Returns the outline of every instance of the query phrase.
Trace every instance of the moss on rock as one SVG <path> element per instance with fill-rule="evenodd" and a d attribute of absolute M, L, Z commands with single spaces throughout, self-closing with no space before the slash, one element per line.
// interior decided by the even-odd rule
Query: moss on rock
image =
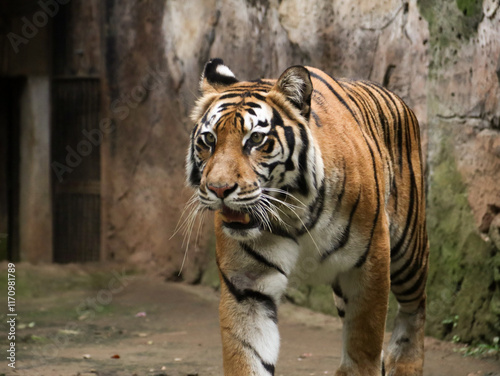
<path fill-rule="evenodd" d="M 438 65 L 445 63 L 451 58 L 449 53 L 462 44 L 464 40 L 469 40 L 477 34 L 478 26 L 483 17 L 482 6 L 482 0 L 448 0 L 444 1 L 424 0 L 417 0 L 417 4 L 421 15 L 427 20 L 430 34 L 430 48 L 434 58 L 431 64 Z"/>
<path fill-rule="evenodd" d="M 291 287 L 287 290 L 287 298 L 295 304 L 309 308 L 315 311 L 337 316 L 337 314 L 333 298 L 333 292 L 330 286 L 322 285 L 314 286 L 303 284 L 302 285 Z"/>
<path fill-rule="evenodd" d="M 500 317 L 490 309 L 490 302 L 499 300 L 498 282 L 495 282 L 495 251 L 491 244 L 482 239 L 477 231 L 467 199 L 467 190 L 455 163 L 452 145 L 453 131 L 447 123 L 434 122 L 433 126 L 435 155 L 430 164 L 428 204 L 428 226 L 431 249 L 428 289 L 427 332 L 432 335 L 450 339 L 456 335 L 463 341 L 469 342 L 481 339 L 492 339 L 500 330 Z"/>

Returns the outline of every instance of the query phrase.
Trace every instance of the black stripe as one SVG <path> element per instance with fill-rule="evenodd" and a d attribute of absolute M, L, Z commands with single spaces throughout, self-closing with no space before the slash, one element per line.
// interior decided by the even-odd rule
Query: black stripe
<path fill-rule="evenodd" d="M 345 193 L 346 182 L 347 178 L 346 169 L 346 163 L 345 159 L 343 159 L 342 176 L 343 177 L 342 186 L 340 191 L 337 196 L 337 200 L 334 211 L 335 213 L 339 211 L 342 203 L 343 196 Z"/>
<path fill-rule="evenodd" d="M 308 223 L 299 231 L 299 236 L 304 234 L 307 230 L 305 229 L 312 230 L 315 226 L 324 210 L 325 192 L 326 188 L 323 180 L 319 189 L 317 192 L 317 195 L 313 203 L 308 207 L 309 219 Z"/>
<path fill-rule="evenodd" d="M 425 283 L 427 277 L 427 273 L 424 272 L 426 271 L 421 271 L 421 273 L 419 277 L 412 286 L 402 292 L 398 292 L 394 295 L 401 296 L 407 296 L 412 295 L 418 291 Z M 392 289 L 392 284 L 391 287 Z"/>
<path fill-rule="evenodd" d="M 229 92 L 229 93 L 221 95 L 218 99 L 218 100 L 222 100 L 232 98 L 241 97 L 241 93 L 239 92 Z"/>
<path fill-rule="evenodd" d="M 284 228 L 280 226 L 275 224 L 271 224 L 271 233 L 274 235 L 286 238 L 291 240 L 298 244 L 297 236 L 288 231 Z"/>
<path fill-rule="evenodd" d="M 404 272 L 405 271 L 413 264 L 416 259 L 413 254 L 413 252 L 417 248 L 413 247 L 410 255 L 402 266 L 397 270 L 393 272 L 391 272 L 391 281 L 396 281 Z M 407 257 L 407 253 L 410 248 L 409 246 L 404 253 Z M 413 238 L 410 239 L 410 244 L 413 243 Z M 415 265 L 411 268 L 415 270 Z M 417 240 L 418 242 L 418 240 L 415 236 L 415 240 Z"/>
<path fill-rule="evenodd" d="M 371 245 L 373 238 L 374 231 L 377 223 L 380 212 L 380 190 L 378 182 L 378 176 L 376 171 L 376 167 L 374 155 L 373 151 L 363 131 L 363 136 L 368 147 L 368 149 L 371 155 L 373 168 L 376 191 L 377 206 L 375 216 L 373 223 L 369 242 L 364 252 L 358 260 L 355 266 L 359 268 L 363 265 L 367 258 Z M 398 121 L 400 124 L 401 120 L 398 112 L 397 111 L 398 117 Z M 378 144 L 374 138 L 373 140 L 376 144 L 378 149 Z M 397 106 L 395 105 L 395 106 L 397 110 Z"/>
<path fill-rule="evenodd" d="M 410 228 L 411 223 L 414 217 L 413 208 L 415 199 L 414 196 L 414 190 L 410 189 L 409 207 L 407 213 L 406 221 L 405 226 L 403 230 L 403 233 L 395 245 L 391 247 L 391 261 L 393 262 L 398 260 L 405 254 L 400 252 L 403 245 L 408 235 L 408 232 Z"/>
<path fill-rule="evenodd" d="M 225 284 L 229 291 L 239 303 L 252 299 L 262 304 L 269 312 L 269 317 L 274 323 L 278 323 L 277 310 L 277 306 L 273 299 L 269 296 L 258 291 L 247 289 L 242 290 L 237 289 L 235 285 L 231 282 L 219 267 L 219 270 L 223 278 Z"/>
<path fill-rule="evenodd" d="M 358 196 L 350 212 L 349 219 L 347 225 L 343 229 L 338 240 L 334 246 L 321 256 L 321 262 L 323 262 L 331 255 L 346 245 L 349 240 L 351 227 L 354 214 L 358 206 L 360 199 L 361 193 L 361 189 L 358 193 Z"/>
<path fill-rule="evenodd" d="M 265 363 L 261 358 L 261 362 L 265 369 L 272 375 L 276 374 L 275 373 L 275 366 L 272 364 Z"/>
<path fill-rule="evenodd" d="M 384 122 L 383 117 L 383 113 L 378 100 L 373 94 L 369 88 L 359 84 L 358 85 L 359 90 L 363 90 L 366 94 L 371 100 L 375 106 L 377 111 L 374 111 L 373 106 L 369 104 L 367 99 L 362 98 L 364 105 L 369 111 L 370 117 L 373 121 L 368 123 L 375 125 L 375 131 L 370 125 L 370 132 L 374 141 L 375 142 L 380 155 L 382 154 L 378 140 L 379 140 L 379 132 L 382 131 L 382 136 L 384 136 L 383 126 Z M 375 112 L 379 114 L 378 118 L 379 120 L 379 125 L 377 128 L 377 124 Z M 377 135 L 374 134 L 376 131 Z"/>
<path fill-rule="evenodd" d="M 415 230 L 415 223 L 418 219 L 419 213 L 419 206 L 415 199 L 416 191 L 416 183 L 413 168 L 411 161 L 411 151 L 408 145 L 407 148 L 407 156 L 409 172 L 410 182 L 410 192 L 409 205 L 407 213 L 406 223 L 401 237 L 398 241 L 394 248 L 391 249 L 391 260 L 396 261 L 404 256 L 405 252 L 400 252 L 403 246 L 408 235 L 408 231 L 411 229 L 410 240 Z M 415 203 L 417 208 L 414 210 Z"/>
<path fill-rule="evenodd" d="M 384 101 L 385 102 L 385 106 L 389 111 L 394 120 L 395 117 L 392 109 L 385 95 L 377 88 L 372 86 L 366 81 L 361 81 L 360 84 L 365 87 L 367 92 L 375 103 L 377 107 L 377 111 L 379 115 L 379 119 L 384 135 L 384 141 L 390 154 L 392 160 L 394 160 L 394 156 L 392 143 L 391 138 L 391 129 L 389 126 L 389 122 L 380 102 L 373 93 L 377 92 Z"/>
<path fill-rule="evenodd" d="M 284 136 L 288 146 L 289 152 L 287 159 L 285 163 L 285 167 L 286 171 L 292 171 L 296 168 L 295 167 L 293 163 L 293 156 L 295 148 L 295 136 L 292 127 L 284 127 Z"/>
<path fill-rule="evenodd" d="M 413 265 L 412 267 L 403 278 L 399 279 L 396 277 L 391 276 L 391 286 L 401 286 L 407 283 L 414 277 L 418 274 L 419 271 L 426 275 L 425 271 L 422 272 L 422 268 L 427 261 L 423 259 L 425 250 L 427 249 L 427 245 L 424 241 L 424 244 L 417 248 L 414 248 L 410 258 L 409 259 Z M 400 271 L 405 270 L 404 265 L 397 273 L 399 274 Z M 419 252 L 415 255 L 414 253 L 416 249 Z M 408 265 L 406 268 L 410 267 Z"/>
<path fill-rule="evenodd" d="M 271 121 L 271 127 L 274 128 L 278 126 L 280 127 L 284 127 L 284 123 L 282 118 L 278 111 L 277 110 L 273 108 L 273 115 Z"/>
<path fill-rule="evenodd" d="M 251 102 L 246 102 L 245 105 L 246 106 L 253 108 L 261 108 L 261 105 L 257 103 Z"/>
<path fill-rule="evenodd" d="M 424 296 L 425 288 L 425 284 L 427 277 L 426 273 L 423 272 L 413 286 L 407 290 L 404 291 L 400 293 L 398 292 L 394 292 L 394 294 L 397 299 L 399 303 L 407 303 L 419 300 Z M 405 296 L 410 296 L 416 293 L 419 289 L 423 289 L 413 298 L 409 298 L 407 299 L 401 298 Z"/>
<path fill-rule="evenodd" d="M 342 290 L 339 282 L 338 281 L 333 284 L 332 283 L 332 288 L 335 294 L 336 295 L 343 300 L 346 305 L 348 303 L 348 299 L 344 294 Z"/>
<path fill-rule="evenodd" d="M 287 165 L 287 164 L 280 161 L 276 161 L 271 163 L 262 162 L 259 164 L 263 167 L 267 168 L 269 177 L 273 174 L 272 173 L 277 166 L 285 164 L 286 167 Z"/>
<path fill-rule="evenodd" d="M 239 121 L 240 126 L 240 130 L 243 134 L 245 133 L 244 124 L 244 119 L 242 115 L 238 112 L 236 112 L 234 120 L 235 121 L 235 125 L 236 127 Z"/>
<path fill-rule="evenodd" d="M 266 120 L 263 121 L 259 120 L 255 126 L 256 127 L 267 127 L 269 126 L 269 122 Z"/>
<path fill-rule="evenodd" d="M 271 179 L 269 177 L 262 174 L 257 171 L 255 171 L 255 173 L 262 181 L 267 182 Z"/>
<path fill-rule="evenodd" d="M 274 376 L 275 370 L 275 366 L 264 361 L 260 355 L 254 347 L 249 343 L 245 341 L 241 340 L 240 340 L 236 337 L 234 338 L 238 339 L 241 342 L 243 346 L 250 350 L 258 359 L 261 363 L 264 368 L 272 375 Z"/>
<path fill-rule="evenodd" d="M 207 109 L 202 117 L 200 122 L 199 125 L 197 125 L 198 128 L 200 124 L 204 124 L 206 123 L 209 111 Z M 196 134 L 198 133 L 197 131 Z M 194 132 L 193 133 L 194 135 Z"/>
<path fill-rule="evenodd" d="M 373 167 L 374 176 L 376 192 L 376 197 L 377 203 L 375 215 L 372 226 L 371 231 L 370 238 L 365 251 L 355 264 L 355 267 L 359 268 L 366 262 L 371 246 L 375 229 L 379 219 L 380 211 L 380 190 L 378 181 L 378 177 L 373 150 L 372 149 L 368 142 L 367 143 L 368 149 L 371 155 Z M 365 135 L 362 136 L 366 139 Z"/>
<path fill-rule="evenodd" d="M 398 148 L 398 162 L 400 170 L 400 173 L 402 173 L 402 147 L 403 143 L 402 136 L 402 125 L 400 113 L 398 106 L 394 99 L 394 94 L 389 92 L 385 89 L 372 82 L 366 82 L 366 84 L 376 90 L 386 99 L 391 102 L 394 107 L 394 111 L 389 104 L 388 107 L 395 121 L 393 121 L 394 130 L 396 133 L 397 140 L 396 144 Z"/>
<path fill-rule="evenodd" d="M 217 113 L 220 113 L 225 111 L 229 108 L 238 106 L 239 103 L 237 102 L 231 102 L 229 103 L 223 103 L 218 105 L 217 108 Z"/>
<path fill-rule="evenodd" d="M 191 145 L 190 161 L 192 166 L 192 167 L 189 178 L 189 181 L 192 186 L 199 186 L 201 182 L 201 174 L 200 170 L 197 165 L 196 162 L 194 155 L 194 146 L 192 143 Z"/>
<path fill-rule="evenodd" d="M 400 172 L 401 174 L 402 170 L 402 126 L 400 112 L 396 102 L 395 102 L 393 94 L 384 89 L 374 85 L 374 90 L 378 90 L 380 94 L 384 99 L 393 119 L 393 134 L 395 131 L 398 142 L 395 143 L 398 148 L 397 163 L 399 164 Z M 393 158 L 394 162 L 397 161 Z M 392 105 L 389 103 L 391 101 Z"/>
<path fill-rule="evenodd" d="M 322 82 L 336 97 L 344 106 L 351 114 L 357 123 L 359 124 L 358 120 L 354 113 L 347 103 L 344 100 L 334 89 L 324 78 L 315 73 L 310 71 L 310 75 L 315 78 Z M 329 76 L 332 80 L 333 80 L 333 78 Z"/>
<path fill-rule="evenodd" d="M 256 200 L 257 195 L 251 197 L 235 198 L 234 200 L 235 202 L 242 203 L 250 202 L 251 203 Z M 247 192 L 250 193 L 252 192 Z"/>
<path fill-rule="evenodd" d="M 315 111 L 313 110 L 311 110 L 311 113 L 317 127 L 322 127 L 322 124 L 319 117 Z"/>
<path fill-rule="evenodd" d="M 299 193 L 304 196 L 308 196 L 310 192 L 309 187 L 307 183 L 306 177 L 308 169 L 307 157 L 307 153 L 309 148 L 309 140 L 305 129 L 302 124 L 299 124 L 300 134 L 301 139 L 303 143 L 299 156 L 298 162 L 299 164 L 299 173 L 294 185 Z M 291 152 L 289 157 L 291 160 L 292 154 Z"/>
<path fill-rule="evenodd" d="M 413 278 L 417 275 L 417 274 L 422 268 L 422 262 L 418 260 L 416 259 L 418 258 L 410 258 L 409 261 L 415 261 L 415 262 L 411 269 L 408 269 L 409 265 L 406 266 L 406 269 L 404 267 L 400 269 L 403 270 L 407 270 L 409 271 L 408 272 L 403 278 L 399 279 L 396 277 L 391 276 L 391 286 L 401 286 L 407 283 Z"/>
<path fill-rule="evenodd" d="M 364 127 L 363 129 L 362 124 L 367 123 L 368 121 L 366 117 L 366 113 L 363 111 L 362 110 L 359 104 L 357 103 L 352 94 L 355 91 L 353 90 L 349 91 L 351 92 L 346 92 L 349 99 L 360 111 L 362 118 L 360 122 L 358 122 L 357 121 L 358 127 L 359 125 L 364 132 Z"/>
<path fill-rule="evenodd" d="M 403 253 L 407 258 L 406 262 L 399 269 L 395 271 L 391 272 L 391 281 L 396 281 L 401 274 L 411 266 L 412 266 L 412 270 L 419 269 L 421 266 L 417 267 L 418 263 L 423 255 L 427 246 L 425 241 L 423 241 L 421 234 L 422 229 L 424 228 L 424 235 L 425 233 L 425 224 L 420 223 L 417 230 L 412 232 L 408 245 Z M 410 255 L 407 254 L 410 249 Z M 415 242 L 417 245 L 412 246 Z"/>
<path fill-rule="evenodd" d="M 286 277 L 287 277 L 287 274 L 277 265 L 273 263 L 244 243 L 239 243 L 242 248 L 246 253 L 257 261 L 262 263 L 267 266 L 276 270 L 280 273 Z"/>
<path fill-rule="evenodd" d="M 260 94 L 253 92 L 249 94 L 251 95 L 250 96 L 257 98 L 259 100 L 265 101 L 266 97 Z"/>
<path fill-rule="evenodd" d="M 413 298 L 407 299 L 402 299 L 397 296 L 399 295 L 395 295 L 396 299 L 397 299 L 398 303 L 402 304 L 405 303 L 412 303 L 417 301 L 422 300 L 423 296 L 421 294 Z"/>

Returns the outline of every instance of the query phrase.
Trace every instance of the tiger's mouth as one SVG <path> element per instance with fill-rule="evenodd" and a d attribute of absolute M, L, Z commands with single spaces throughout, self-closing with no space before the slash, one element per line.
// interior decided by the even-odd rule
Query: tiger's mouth
<path fill-rule="evenodd" d="M 257 221 L 248 213 L 234 210 L 224 205 L 221 210 L 220 213 L 223 223 L 227 227 L 237 230 L 243 230 L 253 228 L 258 226 Z"/>

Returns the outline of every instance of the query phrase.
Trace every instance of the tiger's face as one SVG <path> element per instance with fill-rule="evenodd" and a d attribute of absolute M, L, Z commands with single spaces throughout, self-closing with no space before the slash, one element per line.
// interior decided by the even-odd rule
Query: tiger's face
<path fill-rule="evenodd" d="M 264 229 L 272 230 L 273 224 L 283 222 L 282 213 L 291 205 L 285 201 L 291 190 L 307 195 L 307 183 L 300 176 L 304 174 L 301 164 L 306 164 L 308 144 L 305 140 L 305 127 L 296 124 L 305 121 L 304 113 L 276 88 L 278 84 L 273 81 L 239 82 L 220 59 L 207 63 L 202 81 L 203 96 L 194 113 L 196 124 L 193 130 L 187 160 L 188 183 L 197 189 L 199 203 L 205 208 L 220 212 L 224 232 L 229 236 L 241 240 L 257 238 Z M 294 88 L 302 93 L 304 87 Z"/>

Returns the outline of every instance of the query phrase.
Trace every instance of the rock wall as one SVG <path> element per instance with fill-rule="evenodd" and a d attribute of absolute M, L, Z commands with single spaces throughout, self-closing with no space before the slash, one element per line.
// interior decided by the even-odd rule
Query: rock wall
<path fill-rule="evenodd" d="M 500 18 L 499 3 L 485 0 L 436 3 L 422 0 L 418 5 L 422 15 L 428 21 L 429 35 L 429 67 L 427 93 L 428 115 L 428 225 L 430 233 L 432 266 L 429 284 L 429 331 L 450 337 L 457 336 L 464 341 L 479 340 L 488 342 L 500 332 L 500 259 L 498 235 L 500 192 L 500 91 L 499 87 L 500 67 Z"/>
<path fill-rule="evenodd" d="M 195 98 L 196 85 L 184 86 L 182 76 L 198 76 L 198 67 L 189 73 L 170 74 L 173 64 L 167 57 L 167 43 L 163 30 L 163 19 L 170 11 L 163 2 L 115 1 L 109 0 L 102 4 L 104 17 L 104 68 L 106 80 L 104 84 L 104 115 L 111 125 L 102 146 L 103 244 L 107 259 L 131 262 L 155 273 L 160 273 L 168 279 L 181 278 L 179 271 L 183 269 L 182 278 L 193 283 L 200 279 L 207 254 L 205 243 L 206 231 L 202 231 L 196 247 L 191 239 L 188 256 L 184 265 L 184 249 L 182 236 L 172 237 L 186 201 L 192 193 L 184 187 L 184 161 L 188 143 L 188 107 Z M 182 96 L 187 90 L 192 93 L 188 100 Z"/>
<path fill-rule="evenodd" d="M 184 186 L 184 156 L 191 124 L 188 115 L 196 97 L 199 77 L 204 63 L 211 57 L 222 57 L 240 79 L 276 77 L 290 65 L 305 64 L 318 67 L 334 75 L 374 80 L 395 91 L 414 109 L 420 122 L 427 164 L 431 266 L 429 293 L 429 332 L 443 336 L 459 335 L 463 340 L 487 340 L 500 331 L 500 252 L 491 239 L 498 239 L 498 214 L 500 206 L 499 58 L 500 50 L 498 1 L 448 0 L 437 4 L 429 0 L 344 1 L 256 0 L 221 0 L 150 2 L 106 0 L 104 7 L 107 113 L 115 126 L 103 145 L 105 246 L 109 259 L 130 260 L 174 279 L 184 260 L 181 235 L 170 238 L 190 193 Z M 207 262 L 213 253 L 211 221 L 206 217 L 197 242 L 191 241 L 182 275 L 188 281 L 198 281 L 204 272 L 206 281 L 215 275 Z M 459 315 L 457 325 L 451 327 L 442 321 Z M 301 293 L 304 303 L 312 293 L 308 289 Z"/>

